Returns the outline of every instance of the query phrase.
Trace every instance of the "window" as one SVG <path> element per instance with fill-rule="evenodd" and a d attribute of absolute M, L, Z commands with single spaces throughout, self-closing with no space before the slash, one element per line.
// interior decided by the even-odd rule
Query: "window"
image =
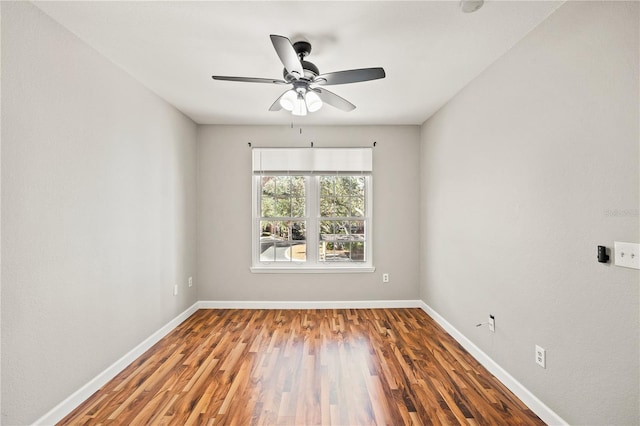
<path fill-rule="evenodd" d="M 322 176 L 318 176 L 320 190 L 319 194 L 320 216 L 320 231 L 319 262 L 335 261 L 362 262 L 366 261 L 365 251 L 366 243 L 365 233 L 366 213 L 365 201 L 366 189 L 366 178 L 362 176 Z"/>
<path fill-rule="evenodd" d="M 363 272 L 373 271 L 371 259 L 371 150 L 350 148 L 336 149 L 323 148 L 285 149 L 253 149 L 253 257 L 252 272 L 285 272 L 289 271 L 308 272 L 348 271 Z"/>
<path fill-rule="evenodd" d="M 305 214 L 307 177 L 299 176 L 259 176 L 261 189 L 260 194 L 260 262 L 293 262 L 306 261 L 306 226 L 307 222 Z"/>

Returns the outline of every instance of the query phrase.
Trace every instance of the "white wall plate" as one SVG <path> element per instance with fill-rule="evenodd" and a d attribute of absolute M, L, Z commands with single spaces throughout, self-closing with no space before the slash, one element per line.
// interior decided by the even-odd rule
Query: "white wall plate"
<path fill-rule="evenodd" d="M 629 268 L 640 269 L 640 244 L 635 243 L 621 242 L 616 241 L 614 244 L 615 265 Z"/>

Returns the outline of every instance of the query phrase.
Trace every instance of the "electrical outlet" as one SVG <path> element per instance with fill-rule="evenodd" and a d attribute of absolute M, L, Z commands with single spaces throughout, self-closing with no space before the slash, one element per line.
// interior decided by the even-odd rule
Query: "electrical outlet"
<path fill-rule="evenodd" d="M 173 293 L 175 297 L 176 296 L 178 295 L 178 285 L 174 285 Z"/>
<path fill-rule="evenodd" d="M 546 368 L 546 350 L 540 346 L 536 345 L 535 348 L 535 362 L 543 368 Z"/>
<path fill-rule="evenodd" d="M 383 275 L 382 273 L 382 279 L 383 283 L 389 283 L 389 275 L 388 273 L 384 273 Z"/>
<path fill-rule="evenodd" d="M 188 279 L 188 287 L 192 287 L 193 283 L 193 279 L 194 278 L 190 277 Z"/>
<path fill-rule="evenodd" d="M 495 332 L 495 318 L 494 316 L 490 314 L 489 317 L 488 326 L 489 324 L 489 329 L 491 332 Z"/>

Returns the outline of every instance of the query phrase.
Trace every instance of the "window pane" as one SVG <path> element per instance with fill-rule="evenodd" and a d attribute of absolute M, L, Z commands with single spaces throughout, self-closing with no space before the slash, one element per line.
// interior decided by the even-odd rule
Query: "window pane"
<path fill-rule="evenodd" d="M 331 220 L 321 220 L 320 227 L 319 262 L 361 262 L 365 261 L 365 221 Z"/>
<path fill-rule="evenodd" d="M 362 217 L 366 216 L 365 207 L 365 177 L 361 176 L 322 176 L 319 178 L 320 184 L 320 217 Z"/>
<path fill-rule="evenodd" d="M 337 190 L 346 195 L 352 193 L 355 187 L 355 178 L 350 176 L 339 176 L 338 179 L 336 186 L 337 186 Z"/>
<path fill-rule="evenodd" d="M 261 240 L 261 246 L 260 261 L 263 262 L 274 262 L 275 260 L 275 255 L 276 251 L 275 244 L 267 242 L 262 242 Z"/>
<path fill-rule="evenodd" d="M 276 178 L 276 194 L 279 195 L 290 195 L 291 191 L 290 185 L 291 181 L 289 176 L 279 176 L 277 177 Z"/>
<path fill-rule="evenodd" d="M 261 217 L 273 217 L 275 212 L 275 201 L 273 197 L 265 196 L 263 195 L 261 199 Z"/>
<path fill-rule="evenodd" d="M 357 187 L 356 178 L 351 176 L 338 176 L 336 183 L 336 196 L 348 196 L 357 194 Z"/>
<path fill-rule="evenodd" d="M 365 222 L 363 221 L 350 221 L 350 232 L 352 236 L 352 240 L 355 241 L 360 241 L 364 240 L 365 234 Z"/>
<path fill-rule="evenodd" d="M 324 255 L 324 262 L 340 262 L 349 261 L 349 250 L 345 243 L 339 242 L 329 242 L 325 244 Z"/>
<path fill-rule="evenodd" d="M 334 212 L 335 217 L 350 217 L 349 198 L 343 197 L 339 197 L 341 198 L 336 198 L 335 203 L 335 214 Z"/>
<path fill-rule="evenodd" d="M 306 261 L 306 244 L 303 242 L 286 242 L 282 243 L 279 243 L 269 246 L 267 250 L 261 254 L 260 259 L 261 261 L 276 262 L 302 262 Z"/>
<path fill-rule="evenodd" d="M 333 233 L 334 235 L 333 228 L 333 221 L 322 220 L 321 222 L 320 220 L 320 233 L 322 237 L 322 239 L 329 240 L 332 235 Z"/>
<path fill-rule="evenodd" d="M 278 198 L 276 199 L 276 203 L 275 216 L 278 217 L 290 217 L 291 215 L 291 199 L 289 198 Z"/>
<path fill-rule="evenodd" d="M 305 208 L 306 177 L 302 176 L 265 176 L 261 178 L 262 187 L 261 208 L 261 217 L 283 217 L 285 218 L 304 217 L 306 213 Z"/>
<path fill-rule="evenodd" d="M 346 238 L 342 237 L 349 234 L 349 228 L 348 230 L 349 222 L 347 221 L 335 221 L 334 226 L 334 230 L 335 234 L 339 235 L 341 240 Z"/>
<path fill-rule="evenodd" d="M 348 255 L 348 251 L 345 251 L 344 243 L 328 242 L 321 242 L 319 248 L 319 262 L 332 262 L 349 260 Z"/>
<path fill-rule="evenodd" d="M 263 176 L 261 179 L 262 190 L 262 194 L 264 195 L 273 196 L 275 193 L 275 177 L 273 176 Z"/>
<path fill-rule="evenodd" d="M 320 216 L 325 217 L 329 217 L 333 216 L 334 208 L 334 200 L 331 198 L 325 197 L 321 197 L 320 200 Z"/>
<path fill-rule="evenodd" d="M 359 242 L 328 242 L 322 241 L 319 246 L 319 262 L 365 262 L 365 243 Z"/>
<path fill-rule="evenodd" d="M 287 221 L 271 221 L 272 228 L 271 226 L 271 234 L 275 239 L 280 240 L 289 240 L 289 236 L 290 234 L 289 229 L 289 225 Z"/>
<path fill-rule="evenodd" d="M 354 217 L 364 217 L 365 215 L 365 210 L 364 197 L 352 197 L 351 200 L 351 216 Z"/>
<path fill-rule="evenodd" d="M 265 221 L 261 221 L 260 224 L 261 231 L 260 244 L 260 261 L 275 261 L 275 243 L 277 240 L 272 234 L 273 225 L 272 222 Z"/>
<path fill-rule="evenodd" d="M 291 234 L 292 238 L 290 239 L 298 241 L 305 240 L 306 240 L 306 222 L 302 221 L 298 221 L 300 222 L 291 222 Z"/>
<path fill-rule="evenodd" d="M 305 177 L 301 176 L 295 176 L 291 177 L 291 195 L 295 197 L 304 197 L 305 193 Z"/>
<path fill-rule="evenodd" d="M 287 261 L 286 258 L 290 261 L 296 262 L 302 262 L 306 261 L 306 244 L 302 243 L 295 243 L 290 245 L 287 249 L 285 253 L 285 260 L 282 261 Z"/>
<path fill-rule="evenodd" d="M 260 221 L 261 230 L 260 245 L 260 262 L 281 262 L 306 261 L 306 221 Z"/>
<path fill-rule="evenodd" d="M 335 177 L 331 176 L 321 176 L 320 179 L 320 197 L 329 197 L 334 195 L 334 191 Z"/>
<path fill-rule="evenodd" d="M 291 213 L 291 217 L 304 217 L 305 215 L 305 198 L 292 198 L 291 200 L 292 204 Z"/>
<path fill-rule="evenodd" d="M 361 176 L 359 177 L 353 177 L 353 187 L 351 192 L 351 196 L 364 197 L 365 193 L 365 178 Z"/>
<path fill-rule="evenodd" d="M 362 242 L 355 242 L 351 243 L 351 260 L 354 261 L 365 261 L 364 250 L 364 243 Z"/>
<path fill-rule="evenodd" d="M 271 222 L 267 221 L 261 221 L 260 224 L 261 233 L 261 237 L 271 236 L 271 230 L 272 229 Z"/>

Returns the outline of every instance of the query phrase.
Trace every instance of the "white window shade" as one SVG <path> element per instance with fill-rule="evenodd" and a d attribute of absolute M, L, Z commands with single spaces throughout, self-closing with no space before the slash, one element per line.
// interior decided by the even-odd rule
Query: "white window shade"
<path fill-rule="evenodd" d="M 253 158 L 253 173 L 268 172 L 344 172 L 372 172 L 372 148 L 254 148 L 252 152 Z"/>

